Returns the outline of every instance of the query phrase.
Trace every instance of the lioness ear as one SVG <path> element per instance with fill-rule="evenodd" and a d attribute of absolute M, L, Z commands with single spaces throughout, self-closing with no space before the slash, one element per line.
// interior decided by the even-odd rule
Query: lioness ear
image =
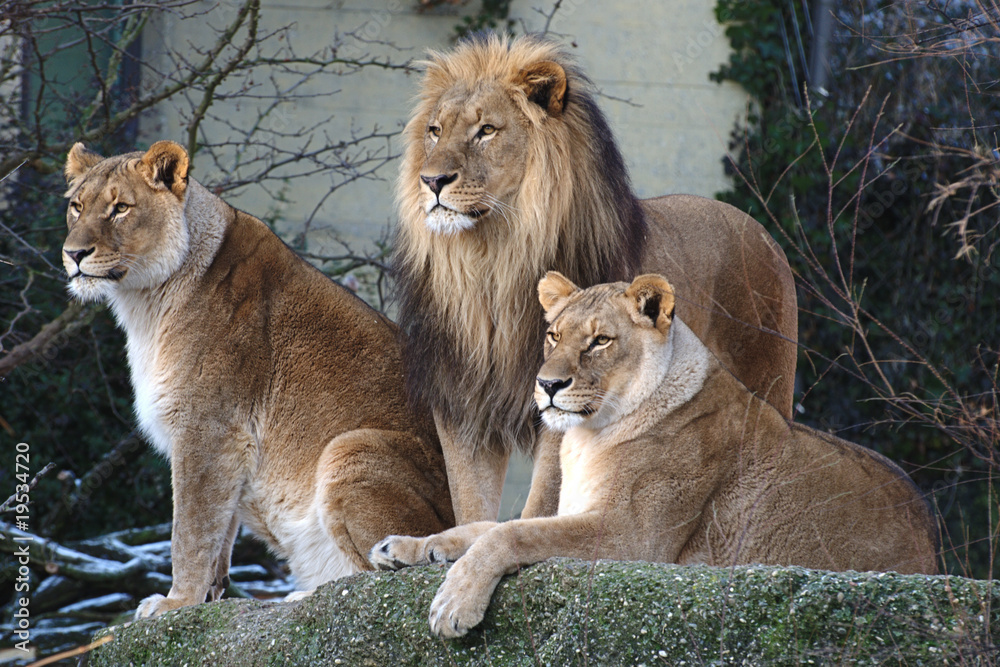
<path fill-rule="evenodd" d="M 523 89 L 529 100 L 546 110 L 549 115 L 556 116 L 560 115 L 564 109 L 568 83 L 564 67 L 553 61 L 540 61 L 520 70 L 514 83 Z"/>
<path fill-rule="evenodd" d="M 667 332 L 674 314 L 675 299 L 672 287 L 662 276 L 655 274 L 645 274 L 635 278 L 625 292 L 626 297 L 635 300 L 636 310 L 634 317 L 635 322 L 648 321 L 662 333 Z"/>
<path fill-rule="evenodd" d="M 551 323 L 562 309 L 570 296 L 580 289 L 562 274 L 556 271 L 549 271 L 540 281 L 538 285 L 538 292 L 539 300 L 545 311 L 546 320 Z"/>
<path fill-rule="evenodd" d="M 71 184 L 76 180 L 84 175 L 94 166 L 104 159 L 103 157 L 98 154 L 87 149 L 82 142 L 77 142 L 72 147 L 68 153 L 64 171 L 67 183 Z"/>
<path fill-rule="evenodd" d="M 188 152 L 179 144 L 172 141 L 160 141 L 153 144 L 142 158 L 142 164 L 146 178 L 151 187 L 156 188 L 165 187 L 181 200 L 187 187 L 189 164 Z"/>

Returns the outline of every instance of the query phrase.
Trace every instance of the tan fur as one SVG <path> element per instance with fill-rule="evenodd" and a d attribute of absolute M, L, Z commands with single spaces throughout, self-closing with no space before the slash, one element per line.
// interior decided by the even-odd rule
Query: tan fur
<path fill-rule="evenodd" d="M 459 522 L 495 518 L 507 455 L 513 447 L 537 454 L 535 480 L 549 479 L 549 491 L 533 494 L 526 509 L 528 515 L 552 512 L 559 470 L 544 469 L 545 453 L 540 449 L 531 392 L 532 377 L 539 364 L 542 323 L 536 316 L 535 284 L 547 269 L 558 269 L 582 285 L 630 278 L 641 269 L 665 274 L 678 288 L 678 311 L 728 369 L 787 416 L 791 416 L 796 349 L 797 312 L 793 278 L 782 253 L 760 225 L 733 207 L 703 198 L 679 195 L 639 202 L 633 195 L 623 162 L 604 119 L 593 100 L 592 87 L 559 46 L 541 39 L 490 36 L 462 43 L 449 53 L 432 53 L 414 114 L 404 132 L 405 149 L 397 190 L 399 220 L 394 259 L 400 295 L 400 323 L 408 339 L 406 355 L 410 392 L 431 403 L 439 426 Z"/>
<path fill-rule="evenodd" d="M 926 503 L 902 471 L 885 457 L 857 445 L 786 420 L 734 380 L 681 320 L 673 316 L 674 294 L 663 276 L 643 275 L 628 283 L 603 284 L 582 291 L 559 274 L 550 274 L 540 283 L 540 297 L 551 323 L 534 395 L 548 426 L 565 432 L 561 447 L 562 486 L 557 517 L 464 525 L 429 538 L 388 538 L 373 548 L 371 562 L 384 568 L 457 559 L 431 605 L 431 630 L 444 637 L 458 637 L 480 622 L 499 578 L 519 567 L 555 556 L 730 566 L 757 563 L 837 570 L 893 570 L 904 573 L 936 573 L 936 526 Z"/>
<path fill-rule="evenodd" d="M 178 143 L 158 142 L 147 151 L 104 159 L 76 144 L 67 159 L 69 233 L 62 252 L 72 294 L 84 300 L 107 300 L 125 333 L 139 424 L 155 448 L 171 461 L 173 493 L 173 583 L 169 595 L 146 598 L 136 612 L 139 618 L 220 597 L 226 585 L 233 539 L 242 523 L 288 561 L 300 586 L 310 589 L 330 579 L 370 568 L 365 557 L 374 543 L 389 533 L 427 535 L 454 524 L 443 459 L 429 414 L 413 414 L 407 407 L 395 326 L 293 253 L 260 220 L 232 208 L 188 176 L 188 155 Z"/>

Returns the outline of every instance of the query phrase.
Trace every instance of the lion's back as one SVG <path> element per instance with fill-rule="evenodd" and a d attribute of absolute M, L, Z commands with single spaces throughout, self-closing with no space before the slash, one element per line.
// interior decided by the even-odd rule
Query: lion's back
<path fill-rule="evenodd" d="M 727 203 L 691 195 L 668 195 L 641 201 L 649 225 L 641 262 L 641 271 L 664 275 L 678 292 L 678 315 L 748 387 L 787 415 L 791 414 L 796 355 L 797 307 L 795 283 L 783 251 L 758 221 Z"/>
<path fill-rule="evenodd" d="M 221 245 L 180 325 L 197 332 L 202 350 L 191 349 L 201 367 L 213 367 L 214 382 L 239 387 L 241 401 L 265 407 L 269 419 L 281 421 L 292 415 L 295 419 L 279 426 L 290 442 L 303 437 L 319 446 L 340 432 L 357 428 L 374 428 L 401 431 L 417 431 L 430 442 L 435 442 L 433 425 L 425 414 L 416 415 L 408 406 L 403 383 L 397 328 L 385 317 L 297 255 L 258 219 L 234 209 Z"/>
<path fill-rule="evenodd" d="M 792 424 L 791 428 L 792 442 L 789 449 L 795 462 L 789 476 L 806 500 L 812 521 L 829 525 L 828 537 L 840 534 L 842 541 L 833 541 L 826 547 L 835 561 L 845 563 L 840 569 L 884 569 L 907 573 L 936 573 L 937 527 L 927 502 L 917 487 L 901 468 L 889 459 L 868 448 L 800 424 Z M 815 567 L 827 567 L 823 554 L 817 554 L 821 562 Z"/>

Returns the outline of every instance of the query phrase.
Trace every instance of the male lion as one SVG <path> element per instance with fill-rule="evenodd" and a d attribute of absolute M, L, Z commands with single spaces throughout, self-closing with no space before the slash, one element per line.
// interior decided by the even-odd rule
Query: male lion
<path fill-rule="evenodd" d="M 296 255 L 259 220 L 226 204 L 188 176 L 189 156 L 179 144 L 162 140 L 148 150 L 105 159 L 76 143 L 66 161 L 69 233 L 62 251 L 71 293 L 82 300 L 107 300 L 125 333 L 138 421 L 154 447 L 171 461 L 173 493 L 172 586 L 168 596 L 155 595 L 143 600 L 136 613 L 139 618 L 220 597 L 227 583 L 233 539 L 243 523 L 288 562 L 299 584 L 310 590 L 325 581 L 370 568 L 365 557 L 373 544 L 389 533 L 426 535 L 454 525 L 443 460 L 430 416 L 408 410 L 394 326 Z"/>
<path fill-rule="evenodd" d="M 852 443 L 788 421 L 734 379 L 674 312 L 674 293 L 665 279 L 654 274 L 582 290 L 554 271 L 539 283 L 539 296 L 550 323 L 534 394 L 547 426 L 564 433 L 560 452 L 562 483 L 557 516 L 461 526 L 428 538 L 389 537 L 372 549 L 372 562 L 384 568 L 457 559 L 430 607 L 431 630 L 442 637 L 458 637 L 481 621 L 493 591 L 502 575 L 553 556 L 726 565 L 758 563 L 838 570 L 883 570 L 936 573 L 936 529 L 926 503 L 905 474 L 887 458 Z"/>
<path fill-rule="evenodd" d="M 678 311 L 724 365 L 751 389 L 790 419 L 796 354 L 797 309 L 793 278 L 782 252 L 759 224 L 732 206 L 702 198 L 678 195 L 642 201 L 634 197 L 624 163 L 586 79 L 557 45 L 539 38 L 487 36 L 462 43 L 449 54 L 431 53 L 417 107 L 404 132 L 405 147 L 397 193 L 400 217 L 393 259 L 410 394 L 431 404 L 443 449 L 458 523 L 496 518 L 509 451 L 515 447 L 536 455 L 533 483 L 523 517 L 554 513 L 558 492 L 557 448 L 539 440 L 530 388 L 541 358 L 542 321 L 535 314 L 534 287 L 547 269 L 558 269 L 582 285 L 630 278 L 642 270 L 666 274 L 678 290 Z"/>

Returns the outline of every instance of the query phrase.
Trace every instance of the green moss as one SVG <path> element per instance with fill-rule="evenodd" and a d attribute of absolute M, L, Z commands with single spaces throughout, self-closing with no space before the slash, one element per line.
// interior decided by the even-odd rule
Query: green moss
<path fill-rule="evenodd" d="M 482 625 L 460 640 L 442 641 L 429 634 L 427 616 L 430 602 L 446 571 L 443 567 L 412 568 L 398 573 L 367 573 L 322 586 L 314 596 L 297 603 L 268 603 L 240 600 L 201 605 L 115 629 L 115 640 L 92 653 L 91 666 L 276 665 L 576 665 L 897 664 L 918 665 L 965 664 L 997 654 L 993 635 L 1000 632 L 1000 592 L 988 582 L 957 578 L 868 573 L 840 573 L 756 566 L 727 569 L 600 561 L 596 564 L 555 558 L 502 580 Z"/>

